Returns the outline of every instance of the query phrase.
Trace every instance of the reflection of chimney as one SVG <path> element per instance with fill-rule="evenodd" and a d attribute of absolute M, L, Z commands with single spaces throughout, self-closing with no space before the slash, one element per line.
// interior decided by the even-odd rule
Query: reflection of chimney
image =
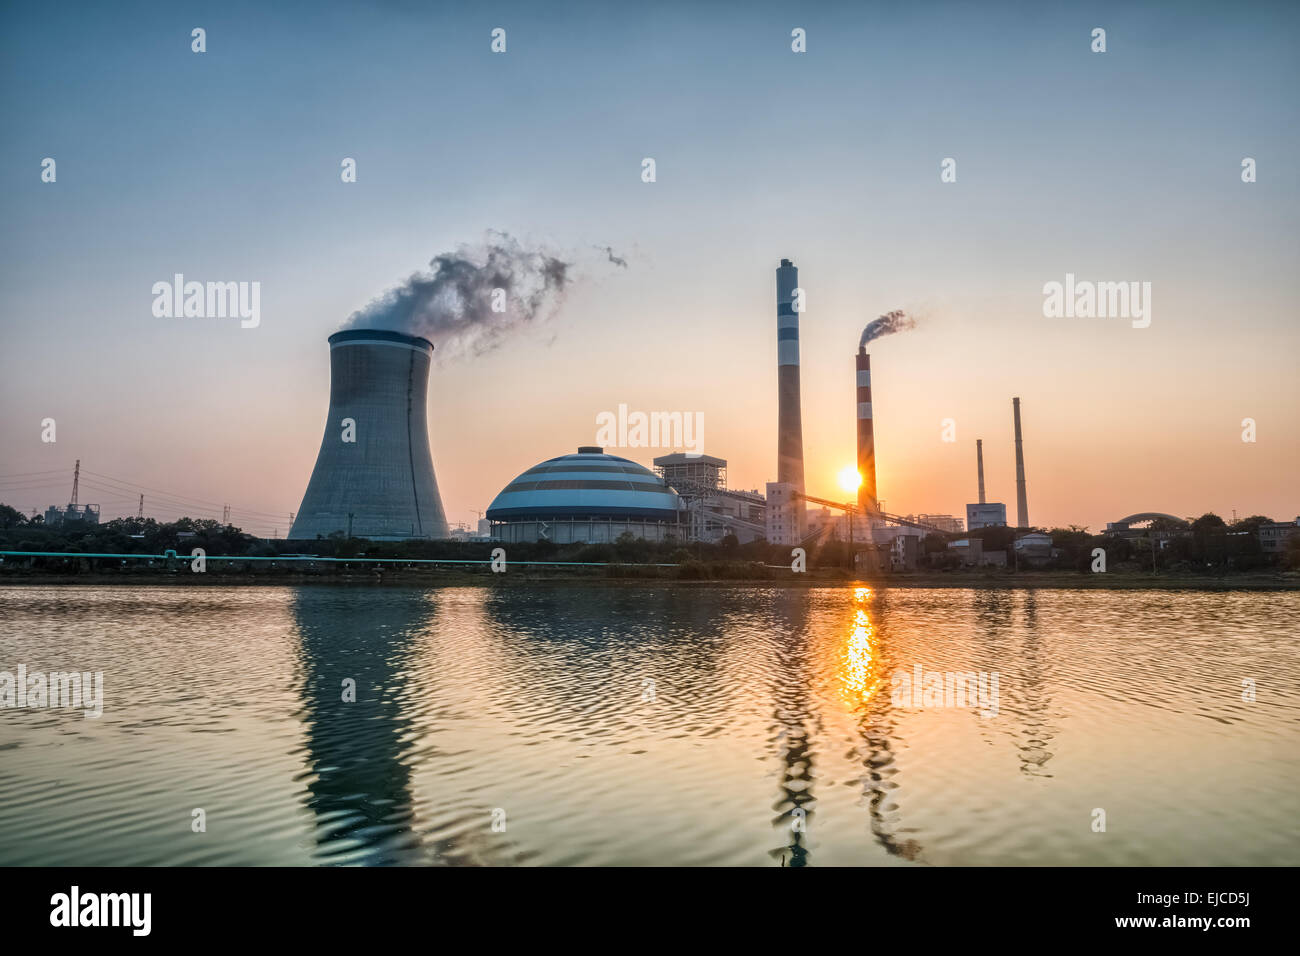
<path fill-rule="evenodd" d="M 1029 528 L 1024 462 L 1023 455 L 1020 407 L 1020 398 L 1014 397 L 1013 404 L 1015 439 L 1017 502 L 1017 528 Z"/>
<path fill-rule="evenodd" d="M 799 317 L 794 304 L 795 291 L 798 287 L 798 270 L 789 259 L 783 259 L 776 273 L 777 285 L 778 379 L 779 417 L 778 422 L 778 482 L 790 483 L 800 495 L 805 492 L 801 418 L 799 351 Z M 797 532 L 802 537 L 805 507 L 803 500 L 797 500 L 794 509 Z"/>
<path fill-rule="evenodd" d="M 981 505 L 986 503 L 985 493 L 984 472 L 982 450 L 982 440 L 977 439 L 977 458 L 978 480 L 978 501 Z"/>
<path fill-rule="evenodd" d="M 864 511 L 878 511 L 870 371 L 870 358 L 864 347 L 860 347 L 856 357 L 857 413 L 857 469 L 861 479 L 858 494 L 858 507 Z"/>

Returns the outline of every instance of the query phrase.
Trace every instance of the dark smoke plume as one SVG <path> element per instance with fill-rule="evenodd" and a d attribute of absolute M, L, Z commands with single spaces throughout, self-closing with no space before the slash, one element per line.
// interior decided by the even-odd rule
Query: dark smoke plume
<path fill-rule="evenodd" d="M 496 347 L 519 328 L 544 321 L 556 312 L 569 285 L 571 264 L 544 251 L 524 249 L 512 236 L 492 231 L 481 245 L 461 245 L 455 252 L 439 254 L 430 261 L 431 271 L 413 274 L 406 282 L 385 292 L 349 318 L 345 328 L 387 329 L 430 339 L 442 358 L 463 354 L 479 355 Z"/>
<path fill-rule="evenodd" d="M 895 310 L 882 315 L 868 324 L 863 331 L 860 341 L 860 348 L 873 340 L 883 336 L 912 329 L 916 324 L 916 320 L 900 310 Z"/>
<path fill-rule="evenodd" d="M 611 246 L 595 246 L 595 248 L 606 253 L 609 262 L 615 265 L 626 269 L 628 266 L 626 259 L 616 256 Z"/>

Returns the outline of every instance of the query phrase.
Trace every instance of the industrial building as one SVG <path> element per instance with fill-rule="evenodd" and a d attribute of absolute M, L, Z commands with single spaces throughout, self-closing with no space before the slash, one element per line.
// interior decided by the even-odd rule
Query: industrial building
<path fill-rule="evenodd" d="M 96 504 L 81 504 L 71 503 L 64 507 L 51 506 L 46 509 L 44 516 L 44 526 L 51 527 L 74 524 L 95 525 L 99 524 L 100 516 L 100 506 Z"/>
<path fill-rule="evenodd" d="M 66 507 L 50 506 L 46 509 L 43 520 L 46 527 L 55 527 L 74 524 L 89 525 L 98 525 L 100 520 L 100 506 L 96 504 L 78 504 L 80 465 L 80 459 L 75 462 L 71 497 Z"/>
<path fill-rule="evenodd" d="M 678 493 L 683 507 L 686 535 L 690 540 L 717 543 L 730 533 L 742 544 L 766 536 L 766 499 L 759 492 L 727 489 L 726 479 L 727 460 L 700 454 L 674 453 L 655 458 L 653 462 L 660 477 Z"/>
<path fill-rule="evenodd" d="M 963 565 L 968 567 L 979 566 L 1007 566 L 1007 554 L 1005 550 L 997 550 L 989 552 L 984 552 L 982 538 L 968 538 L 951 542 L 948 546 L 948 550 L 959 557 Z"/>
<path fill-rule="evenodd" d="M 331 385 L 326 425 L 317 460 L 289 535 L 290 539 L 315 539 L 339 535 L 377 540 L 447 539 L 448 528 L 433 468 L 426 415 L 428 381 L 434 347 L 428 340 L 391 331 L 349 330 L 330 335 Z"/>
<path fill-rule="evenodd" d="M 1060 549 L 1054 548 L 1051 536 L 1041 532 L 1034 532 L 1020 536 L 1015 540 L 1013 546 L 1018 560 L 1032 564 L 1042 564 L 1061 553 Z"/>
<path fill-rule="evenodd" d="M 663 479 L 640 464 L 606 453 L 598 446 L 582 446 L 574 453 L 543 461 L 519 475 L 494 498 L 486 512 L 493 540 L 509 543 L 549 541 L 559 544 L 613 542 L 625 533 L 651 541 L 685 538 L 689 527 L 681 497 Z"/>
<path fill-rule="evenodd" d="M 805 508 L 804 500 L 796 495 L 797 487 L 790 482 L 767 482 L 766 487 L 765 536 L 769 544 L 782 545 L 799 545 L 802 541 L 802 532 L 805 525 L 803 520 Z"/>
<path fill-rule="evenodd" d="M 904 516 L 906 520 L 930 526 L 943 533 L 961 533 L 965 530 L 963 519 L 946 514 L 923 514 L 911 514 Z"/>
<path fill-rule="evenodd" d="M 986 503 L 984 504 L 967 504 L 966 509 L 966 525 L 969 530 L 975 530 L 988 527 L 1007 527 L 1006 505 L 1001 503 Z"/>
<path fill-rule="evenodd" d="M 1294 535 L 1300 535 L 1300 515 L 1292 522 L 1273 522 L 1260 525 L 1257 532 L 1261 550 L 1265 553 L 1272 554 L 1277 554 L 1287 550 L 1289 539 Z"/>

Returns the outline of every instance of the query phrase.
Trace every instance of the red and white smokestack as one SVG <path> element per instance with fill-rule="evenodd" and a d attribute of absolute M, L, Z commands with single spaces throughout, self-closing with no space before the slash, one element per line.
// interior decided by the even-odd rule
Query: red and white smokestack
<path fill-rule="evenodd" d="M 858 494 L 858 504 L 861 511 L 878 512 L 870 369 L 870 358 L 864 347 L 860 347 L 856 357 L 857 413 L 857 470 L 861 478 Z"/>
<path fill-rule="evenodd" d="M 985 490 L 984 471 L 982 449 L 982 440 L 977 439 L 977 459 L 978 481 L 978 501 L 981 505 L 986 503 Z"/>
<path fill-rule="evenodd" d="M 776 272 L 777 286 L 778 404 L 778 482 L 791 484 L 799 494 L 805 493 L 801 416 L 799 349 L 799 314 L 797 307 L 798 271 L 790 259 L 782 259 Z M 802 538 L 806 504 L 798 499 L 794 511 L 797 535 Z"/>

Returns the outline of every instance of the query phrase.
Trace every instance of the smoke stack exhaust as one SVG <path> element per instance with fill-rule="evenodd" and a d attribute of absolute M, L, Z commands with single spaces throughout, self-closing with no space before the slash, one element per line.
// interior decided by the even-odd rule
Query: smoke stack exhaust
<path fill-rule="evenodd" d="M 977 460 L 978 482 L 978 502 L 981 504 L 986 504 L 983 460 L 982 449 L 982 440 L 977 439 Z"/>
<path fill-rule="evenodd" d="M 863 512 L 878 512 L 870 369 L 870 356 L 861 345 L 856 357 L 857 413 L 857 469 L 861 479 L 858 492 L 858 507 Z"/>
<path fill-rule="evenodd" d="M 1014 397 L 1013 404 L 1015 443 L 1017 500 L 1017 528 L 1029 528 L 1024 461 L 1023 454 L 1020 406 L 1020 398 Z"/>
<path fill-rule="evenodd" d="M 434 347 L 427 339 L 387 330 L 353 329 L 330 335 L 331 387 L 327 421 L 316 464 L 288 537 L 304 541 L 338 532 L 355 537 L 383 540 L 447 538 L 448 529 L 431 459 L 426 416 L 428 379 Z"/>
<path fill-rule="evenodd" d="M 778 377 L 778 482 L 789 483 L 801 494 L 805 492 L 801 418 L 799 351 L 799 317 L 795 309 L 795 291 L 798 287 L 798 270 L 790 260 L 783 258 L 776 272 L 777 289 Z M 803 536 L 805 506 L 800 500 L 794 510 L 799 539 Z"/>

